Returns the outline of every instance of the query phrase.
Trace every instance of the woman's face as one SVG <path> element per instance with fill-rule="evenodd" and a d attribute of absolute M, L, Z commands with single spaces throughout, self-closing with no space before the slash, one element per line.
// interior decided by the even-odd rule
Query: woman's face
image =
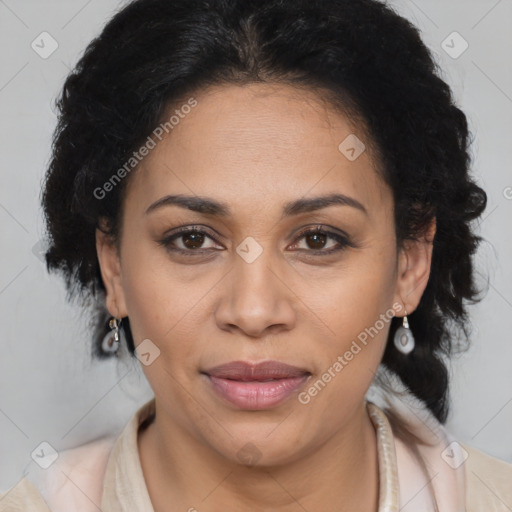
<path fill-rule="evenodd" d="M 124 203 L 120 259 L 98 232 L 98 250 L 110 313 L 118 317 L 128 316 L 136 346 L 141 345 L 143 369 L 157 399 L 157 418 L 235 463 L 247 458 L 261 464 L 284 463 L 315 450 L 339 431 L 359 428 L 366 392 L 382 358 L 392 314 L 403 316 L 402 304 L 409 313 L 415 309 L 428 278 L 430 250 L 414 249 L 396 253 L 392 192 L 375 171 L 368 150 L 362 150 L 354 134 L 365 144 L 364 136 L 341 115 L 320 102 L 314 94 L 284 86 L 256 85 L 215 87 L 197 95 L 193 108 L 181 108 L 179 119 L 130 176 Z M 297 372 L 247 374 L 243 382 L 239 367 L 216 375 L 210 369 L 236 360 L 252 364 L 273 360 L 298 368 Z M 178 196 L 189 201 L 189 208 L 172 201 L 166 196 Z M 201 233 L 177 235 L 193 226 Z M 319 198 L 339 197 L 329 203 Z"/>

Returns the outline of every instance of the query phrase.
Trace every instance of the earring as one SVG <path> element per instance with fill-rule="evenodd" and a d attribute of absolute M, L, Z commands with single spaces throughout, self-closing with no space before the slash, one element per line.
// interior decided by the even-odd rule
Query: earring
<path fill-rule="evenodd" d="M 405 315 L 403 318 L 403 326 L 398 327 L 394 335 L 394 344 L 398 351 L 404 354 L 409 354 L 413 350 L 415 346 L 415 342 L 414 337 L 408 323 L 407 314 L 405 309 Z"/>
<path fill-rule="evenodd" d="M 113 317 L 109 321 L 109 327 L 113 330 L 105 335 L 102 344 L 102 348 L 104 352 L 115 354 L 118 351 L 120 343 L 120 336 L 119 329 L 120 321 Z"/>

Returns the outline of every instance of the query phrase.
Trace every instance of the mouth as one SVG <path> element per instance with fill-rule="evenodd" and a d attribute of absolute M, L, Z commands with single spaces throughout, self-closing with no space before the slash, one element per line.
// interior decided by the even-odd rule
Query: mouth
<path fill-rule="evenodd" d="M 211 368 L 201 373 L 205 376 L 210 387 L 216 395 L 239 409 L 252 410 L 263 410 L 276 406 L 288 398 L 304 385 L 311 375 L 308 370 L 290 365 L 277 361 L 267 361 L 257 364 L 241 361 L 236 361 Z"/>

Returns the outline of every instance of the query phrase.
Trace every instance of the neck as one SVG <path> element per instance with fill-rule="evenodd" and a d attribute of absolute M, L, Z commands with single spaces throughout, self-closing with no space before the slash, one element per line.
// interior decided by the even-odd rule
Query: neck
<path fill-rule="evenodd" d="M 169 511 L 169 503 L 175 504 L 174 510 L 187 510 L 204 512 L 225 510 L 225 504 L 229 502 L 231 510 L 266 510 L 278 512 L 289 512 L 299 510 L 318 510 L 343 512 L 357 510 L 368 512 L 378 512 L 378 487 L 379 483 L 377 447 L 375 430 L 363 403 L 349 422 L 322 443 L 300 458 L 288 464 L 269 466 L 256 465 L 251 467 L 232 462 L 192 436 L 159 410 L 157 402 L 155 420 L 147 427 L 139 432 L 138 442 L 142 469 L 155 512 Z"/>

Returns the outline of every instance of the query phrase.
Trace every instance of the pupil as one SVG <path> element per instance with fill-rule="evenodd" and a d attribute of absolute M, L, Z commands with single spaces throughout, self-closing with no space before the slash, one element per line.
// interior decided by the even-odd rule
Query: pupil
<path fill-rule="evenodd" d="M 325 243 L 326 237 L 326 235 L 317 233 L 313 234 L 307 235 L 308 243 L 309 246 L 314 249 L 321 249 Z M 313 238 L 313 244 L 309 243 Z"/>
<path fill-rule="evenodd" d="M 204 239 L 204 235 L 197 233 L 190 233 L 183 236 L 184 244 L 189 248 L 200 248 L 203 243 Z M 321 249 L 325 244 L 326 239 L 326 235 L 317 233 L 307 235 L 308 244 L 311 248 L 316 249 Z"/>
<path fill-rule="evenodd" d="M 192 249 L 196 248 L 200 248 L 203 242 L 204 237 L 205 236 L 199 233 L 189 233 L 183 236 L 185 246 Z M 196 244 L 198 245 L 194 245 L 194 243 Z"/>

